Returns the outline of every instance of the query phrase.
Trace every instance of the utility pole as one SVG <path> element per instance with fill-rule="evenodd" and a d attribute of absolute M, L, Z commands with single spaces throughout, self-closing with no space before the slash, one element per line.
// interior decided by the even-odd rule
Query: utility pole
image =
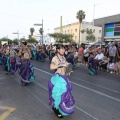
<path fill-rule="evenodd" d="M 42 20 L 42 45 L 43 43 L 43 18 Z"/>

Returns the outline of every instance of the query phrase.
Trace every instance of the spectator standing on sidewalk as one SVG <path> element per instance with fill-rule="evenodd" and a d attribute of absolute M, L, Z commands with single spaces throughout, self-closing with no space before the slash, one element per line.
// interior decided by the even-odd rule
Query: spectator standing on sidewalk
<path fill-rule="evenodd" d="M 120 42 L 118 45 L 116 56 L 116 61 L 119 62 L 120 60 Z"/>
<path fill-rule="evenodd" d="M 114 42 L 112 42 L 112 44 L 109 48 L 109 54 L 110 62 L 111 60 L 114 64 L 115 60 L 116 54 L 117 49 Z"/>
<path fill-rule="evenodd" d="M 83 58 L 84 50 L 82 46 L 81 45 L 78 51 L 78 60 L 82 65 L 83 61 Z"/>
<path fill-rule="evenodd" d="M 84 54 L 85 65 L 88 65 L 88 59 L 90 51 L 88 47 L 87 49 L 87 45 L 86 47 L 85 45 Z"/>
<path fill-rule="evenodd" d="M 107 57 L 109 57 L 109 47 L 107 43 L 105 45 L 105 54 L 103 54 Z"/>

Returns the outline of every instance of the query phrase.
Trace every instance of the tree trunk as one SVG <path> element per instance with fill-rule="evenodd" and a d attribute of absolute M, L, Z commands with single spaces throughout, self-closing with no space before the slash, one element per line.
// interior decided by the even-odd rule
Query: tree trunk
<path fill-rule="evenodd" d="M 33 32 L 31 32 L 31 38 L 33 36 Z"/>
<path fill-rule="evenodd" d="M 81 43 L 81 38 L 80 40 L 81 36 L 80 37 L 81 33 L 80 35 L 81 27 L 81 23 L 80 21 L 79 28 L 79 46 Z"/>

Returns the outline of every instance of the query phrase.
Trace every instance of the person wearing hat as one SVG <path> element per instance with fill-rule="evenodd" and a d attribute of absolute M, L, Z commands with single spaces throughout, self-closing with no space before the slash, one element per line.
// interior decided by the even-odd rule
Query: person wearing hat
<path fill-rule="evenodd" d="M 21 59 L 20 71 L 19 72 L 21 78 L 21 82 L 23 85 L 27 85 L 26 84 L 31 82 L 34 81 L 35 77 L 33 74 L 34 74 L 34 70 L 32 65 L 29 60 L 30 60 L 32 56 L 31 57 L 31 53 L 30 50 L 26 47 L 27 43 L 28 42 L 21 42 L 20 47 L 21 47 L 18 53 L 18 55 Z"/>
<path fill-rule="evenodd" d="M 48 86 L 49 94 L 50 105 L 52 105 L 52 108 L 54 112 L 57 116 L 59 118 L 63 118 L 63 116 L 69 115 L 73 113 L 74 111 L 74 101 L 73 97 L 71 93 L 72 87 L 71 89 L 71 85 L 67 77 L 65 76 L 71 73 L 72 69 L 71 70 L 72 66 L 68 66 L 72 64 L 67 63 L 67 62 L 64 56 L 65 50 L 64 46 L 62 45 L 57 45 L 57 53 L 53 58 L 51 62 L 50 67 L 51 70 L 55 70 L 55 73 L 48 82 Z"/>

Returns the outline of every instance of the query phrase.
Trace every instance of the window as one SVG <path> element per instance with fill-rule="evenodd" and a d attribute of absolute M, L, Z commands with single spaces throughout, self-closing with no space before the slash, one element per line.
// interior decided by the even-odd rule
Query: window
<path fill-rule="evenodd" d="M 72 29 L 71 32 L 72 34 Z"/>
<path fill-rule="evenodd" d="M 101 30 L 99 30 L 99 33 L 101 33 Z"/>
<path fill-rule="evenodd" d="M 69 29 L 68 32 L 69 34 Z"/>
<path fill-rule="evenodd" d="M 77 32 L 77 29 L 75 29 L 75 32 Z"/>
<path fill-rule="evenodd" d="M 66 30 L 65 33 L 66 35 Z"/>

